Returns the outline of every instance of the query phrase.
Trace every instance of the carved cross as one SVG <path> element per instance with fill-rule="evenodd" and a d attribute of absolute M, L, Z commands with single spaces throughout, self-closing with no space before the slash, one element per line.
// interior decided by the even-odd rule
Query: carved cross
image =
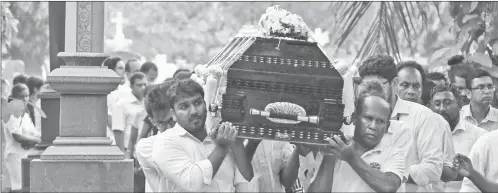
<path fill-rule="evenodd" d="M 125 22 L 126 24 L 128 20 L 123 17 L 123 13 L 121 12 L 117 12 L 117 16 L 116 17 L 111 19 L 111 22 L 116 24 L 116 31 L 115 35 L 117 38 L 122 37 L 123 37 L 124 40 L 123 25 Z"/>

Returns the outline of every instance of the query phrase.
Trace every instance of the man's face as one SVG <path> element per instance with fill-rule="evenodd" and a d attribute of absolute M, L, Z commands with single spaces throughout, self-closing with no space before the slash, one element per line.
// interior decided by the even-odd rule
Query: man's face
<path fill-rule="evenodd" d="M 454 82 L 451 83 L 455 86 L 456 86 L 460 93 L 461 99 L 461 103 L 462 105 L 466 105 L 469 104 L 470 100 L 467 94 L 467 91 L 465 79 L 461 77 L 455 76 L 454 78 Z"/>
<path fill-rule="evenodd" d="M 197 94 L 193 96 L 180 97 L 175 103 L 171 112 L 174 119 L 177 123 L 185 129 L 190 132 L 199 132 L 204 129 L 207 113 L 206 105 L 204 99 L 200 94 Z"/>
<path fill-rule="evenodd" d="M 156 70 L 152 69 L 150 69 L 146 74 L 148 81 L 148 82 L 152 84 L 153 83 L 156 81 L 158 74 L 158 72 Z"/>
<path fill-rule="evenodd" d="M 125 63 L 123 61 L 119 61 L 116 65 L 116 66 L 114 70 L 120 77 L 124 77 L 125 75 Z"/>
<path fill-rule="evenodd" d="M 470 100 L 475 103 L 478 104 L 486 105 L 490 105 L 493 100 L 493 97 L 495 89 L 491 77 L 485 76 L 484 77 L 476 78 L 472 80 L 471 87 L 471 95 Z"/>
<path fill-rule="evenodd" d="M 441 92 L 435 93 L 432 99 L 432 103 L 430 106 L 433 111 L 439 114 L 449 123 L 453 125 L 454 124 L 456 125 L 459 120 L 459 113 L 461 108 L 460 101 L 458 101 L 455 97 L 452 92 L 448 91 L 445 91 Z"/>
<path fill-rule="evenodd" d="M 418 103 L 421 99 L 422 91 L 422 78 L 420 73 L 418 70 L 411 68 L 405 68 L 401 70 L 400 70 L 397 75 L 396 88 L 397 93 L 400 98 L 404 100 L 408 100 L 409 101 Z"/>
<path fill-rule="evenodd" d="M 129 66 L 129 70 L 131 71 L 127 72 L 128 77 L 132 77 L 130 76 L 133 75 L 135 73 L 140 71 L 141 63 L 137 61 L 133 61 L 135 62 L 131 62 Z"/>
<path fill-rule="evenodd" d="M 367 148 L 373 148 L 379 143 L 386 132 L 390 124 L 389 120 L 390 116 L 390 110 L 388 104 L 384 101 L 378 97 L 368 97 L 362 107 L 362 111 L 357 116 L 355 122 L 355 133 L 354 135 L 355 141 L 359 142 L 363 146 Z"/>
<path fill-rule="evenodd" d="M 135 81 L 133 85 L 131 85 L 132 91 L 132 92 L 137 98 L 142 99 L 144 95 L 144 91 L 148 83 L 146 78 L 141 78 L 143 79 L 135 79 Z"/>
<path fill-rule="evenodd" d="M 387 95 L 387 102 L 391 102 L 392 98 L 392 86 L 390 82 L 386 79 L 380 76 L 376 75 L 370 75 L 363 77 L 361 81 L 364 82 L 374 81 L 380 83 L 385 88 Z"/>

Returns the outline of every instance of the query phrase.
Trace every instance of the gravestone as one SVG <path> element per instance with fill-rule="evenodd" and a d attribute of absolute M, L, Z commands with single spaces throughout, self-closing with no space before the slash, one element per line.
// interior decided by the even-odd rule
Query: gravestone
<path fill-rule="evenodd" d="M 96 53 L 59 53 L 58 55 L 67 65 L 55 70 L 47 77 L 47 83 L 60 94 L 60 134 L 53 142 L 54 146 L 50 146 L 41 154 L 40 159 L 31 160 L 31 167 L 30 192 L 129 192 L 133 190 L 133 160 L 124 158 L 124 154 L 115 146 L 111 146 L 112 141 L 106 136 L 107 103 L 106 96 L 121 82 L 121 78 L 113 71 L 101 66 L 107 55 Z M 92 66 L 80 66 L 89 63 L 83 61 L 91 61 Z"/>

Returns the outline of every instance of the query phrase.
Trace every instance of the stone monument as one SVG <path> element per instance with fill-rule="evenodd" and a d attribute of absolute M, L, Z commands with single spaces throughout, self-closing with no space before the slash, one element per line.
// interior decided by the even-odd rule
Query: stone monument
<path fill-rule="evenodd" d="M 65 3 L 65 16 L 64 51 L 56 55 L 64 61 L 65 65 L 55 69 L 47 76 L 47 84 L 60 95 L 60 111 L 59 134 L 53 142 L 53 146 L 48 147 L 41 155 L 39 159 L 33 159 L 30 164 L 30 192 L 131 192 L 133 188 L 133 160 L 124 158 L 124 154 L 115 146 L 111 146 L 111 140 L 106 136 L 107 110 L 107 104 L 106 95 L 116 88 L 121 81 L 120 77 L 113 71 L 100 66 L 107 55 L 103 54 L 104 48 L 104 2 L 79 1 Z M 53 115 L 48 114 L 47 118 Z"/>
<path fill-rule="evenodd" d="M 31 160 L 31 167 L 30 192 L 127 192 L 133 190 L 133 160 L 124 160 L 124 154 L 115 146 L 111 146 L 111 141 L 106 135 L 106 122 L 107 104 L 106 95 L 116 88 L 122 79 L 114 72 L 101 65 L 107 55 L 96 53 L 59 53 L 58 56 L 63 59 L 66 65 L 54 70 L 48 77 L 47 81 L 54 90 L 60 93 L 60 134 L 53 142 L 54 146 L 50 146 L 41 154 L 40 159 Z M 90 60 L 93 66 L 79 66 L 83 60 Z M 89 62 L 82 62 L 84 65 Z"/>
<path fill-rule="evenodd" d="M 116 24 L 116 30 L 113 39 L 107 40 L 105 41 L 106 45 L 110 47 L 113 51 L 120 50 L 128 50 L 132 43 L 132 40 L 125 37 L 123 30 L 123 26 L 127 21 L 123 16 L 122 12 L 117 12 L 117 16 L 111 20 L 111 22 Z"/>

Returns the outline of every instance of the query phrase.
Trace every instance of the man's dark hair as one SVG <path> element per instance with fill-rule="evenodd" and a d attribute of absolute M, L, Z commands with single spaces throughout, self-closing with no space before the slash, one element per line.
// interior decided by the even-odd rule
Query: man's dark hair
<path fill-rule="evenodd" d="M 135 62 L 139 62 L 138 61 L 137 59 L 130 59 L 126 62 L 125 67 L 125 71 L 129 73 L 130 71 L 130 67 L 131 63 Z"/>
<path fill-rule="evenodd" d="M 20 74 L 18 75 L 15 77 L 14 77 L 13 81 L 13 85 L 19 84 L 19 83 L 23 84 L 27 84 L 27 83 L 29 76 L 24 74 Z"/>
<path fill-rule="evenodd" d="M 464 56 L 460 55 L 455 55 L 451 57 L 447 62 L 448 65 L 451 66 L 457 65 L 463 62 L 464 58 L 465 60 Z"/>
<path fill-rule="evenodd" d="M 425 80 L 425 72 L 422 66 L 423 65 L 421 65 L 415 61 L 406 61 L 399 63 L 399 65 L 397 67 L 397 72 L 399 72 L 403 69 L 408 68 L 416 69 L 421 74 L 422 82 L 422 84 Z"/>
<path fill-rule="evenodd" d="M 178 71 L 177 69 L 173 75 L 173 78 L 179 79 L 180 80 L 188 78 L 190 78 L 190 75 L 194 72 L 190 72 L 190 70 L 184 69 L 178 69 Z M 188 72 L 189 76 L 184 75 L 187 74 Z"/>
<path fill-rule="evenodd" d="M 29 89 L 30 95 L 33 95 L 35 93 L 35 89 L 40 90 L 43 85 L 45 84 L 44 80 L 39 77 L 35 76 L 32 76 L 28 78 L 27 82 L 26 86 L 27 85 Z"/>
<path fill-rule="evenodd" d="M 158 70 L 157 65 L 155 63 L 151 62 L 146 62 L 141 66 L 140 71 L 140 72 L 144 73 L 148 73 L 151 69 L 157 72 Z"/>
<path fill-rule="evenodd" d="M 22 83 L 18 83 L 14 85 L 11 90 L 11 96 L 8 100 L 8 102 L 12 102 L 11 101 L 18 98 L 20 93 L 25 90 L 28 90 L 29 92 L 29 88 L 24 84 Z"/>
<path fill-rule="evenodd" d="M 167 97 L 170 105 L 172 109 L 173 108 L 176 101 L 179 99 L 183 97 L 188 97 L 193 96 L 197 94 L 200 94 L 203 98 L 204 96 L 204 92 L 202 86 L 198 84 L 198 83 L 191 79 L 185 79 L 181 80 L 176 81 L 178 82 L 173 83 L 169 90 L 168 89 Z"/>
<path fill-rule="evenodd" d="M 442 83 L 444 84 L 439 84 L 435 85 L 431 92 L 430 96 L 431 100 L 434 96 L 436 94 L 440 92 L 450 91 L 454 96 L 458 103 L 460 105 L 461 97 L 460 93 L 457 87 L 450 83 Z"/>
<path fill-rule="evenodd" d="M 382 77 L 386 79 L 390 82 L 395 78 L 397 74 L 396 67 L 394 60 L 391 56 L 385 55 L 374 55 L 376 56 L 371 56 L 366 59 L 359 67 L 358 71 L 361 78 L 364 78 L 365 76 L 372 75 L 377 75 Z"/>
<path fill-rule="evenodd" d="M 130 84 L 130 86 L 133 86 L 134 85 L 136 80 L 142 79 L 146 78 L 146 75 L 144 73 L 140 72 L 136 72 L 129 78 Z"/>
<path fill-rule="evenodd" d="M 426 80 L 423 84 L 422 94 L 421 98 L 422 100 L 422 104 L 425 106 L 430 102 L 431 98 L 431 93 L 432 89 L 437 85 L 435 83 L 429 80 Z"/>
<path fill-rule="evenodd" d="M 427 80 L 439 81 L 442 80 L 446 82 L 447 81 L 445 75 L 443 73 L 437 72 L 431 72 L 433 73 L 428 73 L 426 77 Z"/>
<path fill-rule="evenodd" d="M 467 65 L 457 65 L 455 66 L 451 66 L 448 72 L 448 76 L 449 78 L 451 83 L 454 83 L 455 81 L 455 77 L 457 77 L 462 78 L 466 80 L 470 74 L 472 74 L 474 70 L 473 68 Z"/>
<path fill-rule="evenodd" d="M 475 70 L 467 76 L 466 83 L 467 90 L 472 88 L 472 81 L 477 78 L 485 77 L 489 77 L 492 78 L 492 76 L 486 71 L 481 69 L 477 69 Z"/>
<path fill-rule="evenodd" d="M 103 63 L 103 66 L 107 66 L 109 68 L 107 69 L 115 70 L 115 69 L 117 65 L 117 63 L 121 61 L 121 58 L 119 57 L 109 57 L 105 59 Z"/>
<path fill-rule="evenodd" d="M 153 109 L 167 109 L 171 108 L 168 101 L 167 93 L 169 89 L 177 80 L 172 78 L 167 78 L 163 83 L 155 85 L 150 85 L 145 93 L 146 93 L 145 102 L 145 109 L 147 113 L 151 118 Z"/>

